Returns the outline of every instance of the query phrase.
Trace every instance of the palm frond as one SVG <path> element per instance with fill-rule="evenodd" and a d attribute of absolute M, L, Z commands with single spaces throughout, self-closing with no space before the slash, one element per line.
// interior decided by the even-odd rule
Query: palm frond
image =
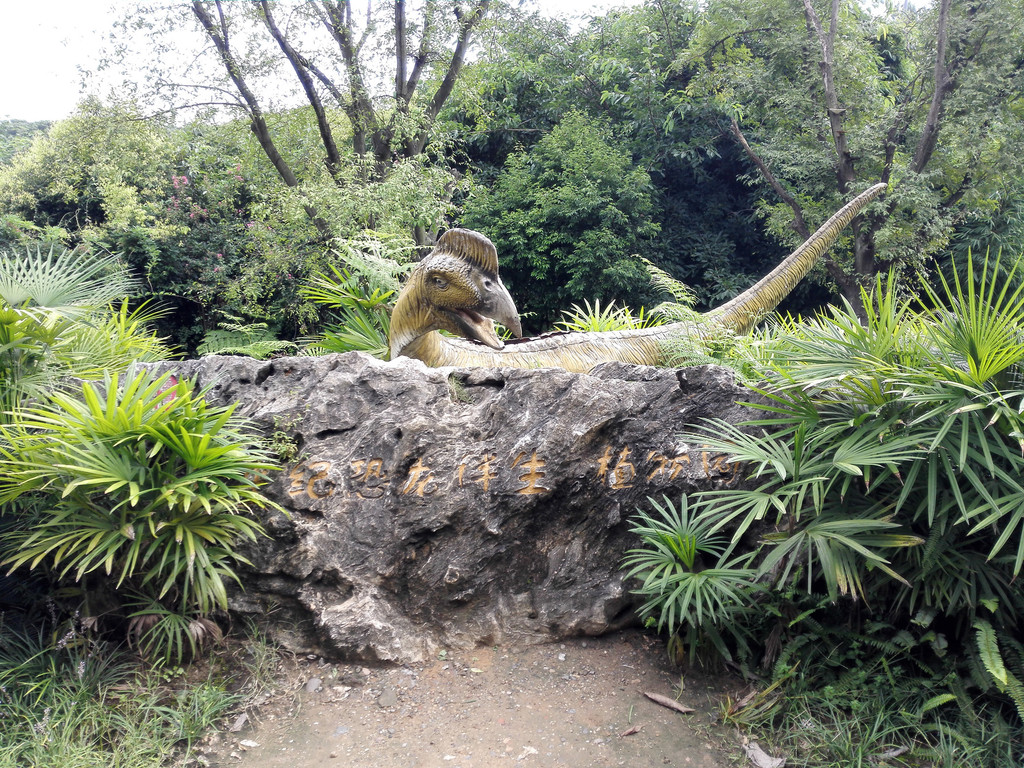
<path fill-rule="evenodd" d="M 32 313 L 41 308 L 72 316 L 80 316 L 81 312 L 121 300 L 137 291 L 140 284 L 129 276 L 116 256 L 77 250 L 56 250 L 52 247 L 45 255 L 38 245 L 34 253 L 29 247 L 24 256 L 8 252 L 0 253 L 0 302 Z"/>

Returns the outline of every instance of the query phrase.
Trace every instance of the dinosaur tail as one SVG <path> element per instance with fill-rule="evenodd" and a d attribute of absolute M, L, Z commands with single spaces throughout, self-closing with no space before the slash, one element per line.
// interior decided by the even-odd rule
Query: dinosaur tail
<path fill-rule="evenodd" d="M 773 311 L 811 269 L 819 258 L 835 241 L 840 233 L 863 209 L 872 200 L 882 193 L 888 186 L 884 183 L 879 183 L 862 192 L 832 216 L 800 246 L 774 269 L 757 283 L 725 304 L 708 312 L 705 316 L 731 328 L 738 333 L 746 333 L 767 313 Z"/>

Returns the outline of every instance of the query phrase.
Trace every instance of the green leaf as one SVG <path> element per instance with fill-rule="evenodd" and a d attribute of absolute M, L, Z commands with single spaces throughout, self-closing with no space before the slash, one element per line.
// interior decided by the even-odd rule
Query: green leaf
<path fill-rule="evenodd" d="M 986 669 L 1001 687 L 1008 683 L 1008 673 L 1001 655 L 994 629 L 987 621 L 977 620 L 973 625 L 976 630 L 976 640 L 980 657 Z"/>

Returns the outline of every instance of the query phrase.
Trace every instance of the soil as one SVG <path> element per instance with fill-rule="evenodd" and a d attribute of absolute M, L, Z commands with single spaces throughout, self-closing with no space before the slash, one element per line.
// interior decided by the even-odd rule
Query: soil
<path fill-rule="evenodd" d="M 200 762 L 213 768 L 398 768 L 456 768 L 594 766 L 729 768 L 743 754 L 735 733 L 716 725 L 719 704 L 728 693 L 734 700 L 743 693 L 742 684 L 731 679 L 685 675 L 669 663 L 664 644 L 636 630 L 615 635 L 512 650 L 499 647 L 444 653 L 430 663 L 395 667 L 368 667 L 328 663 L 316 658 L 289 661 L 276 689 L 235 724 L 236 731 L 216 735 L 201 747 Z M 649 691 L 695 709 L 684 715 L 645 697 Z"/>

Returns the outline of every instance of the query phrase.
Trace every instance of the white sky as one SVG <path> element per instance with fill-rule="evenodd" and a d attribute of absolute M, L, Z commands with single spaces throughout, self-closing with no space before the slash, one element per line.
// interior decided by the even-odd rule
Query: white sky
<path fill-rule="evenodd" d="M 81 98 L 79 68 L 93 70 L 117 15 L 131 12 L 134 3 L 126 0 L 7 0 L 0 29 L 0 119 L 53 120 L 67 117 Z M 538 0 L 537 4 L 544 12 L 553 15 L 576 15 L 633 3 L 637 0 Z"/>

